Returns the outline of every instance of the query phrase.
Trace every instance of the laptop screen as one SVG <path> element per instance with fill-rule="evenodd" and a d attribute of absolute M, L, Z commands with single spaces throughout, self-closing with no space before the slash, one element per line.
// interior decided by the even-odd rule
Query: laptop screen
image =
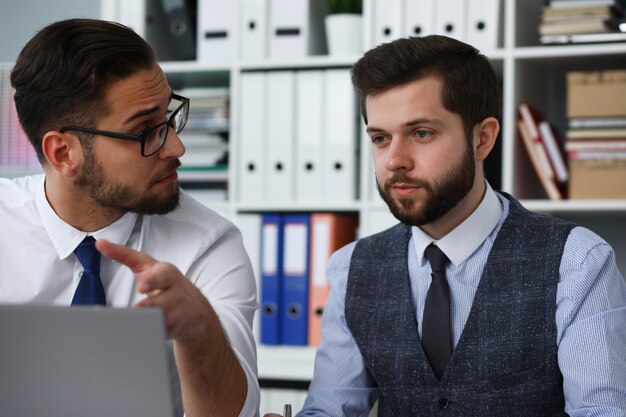
<path fill-rule="evenodd" d="M 0 415 L 28 417 L 101 417 L 124 416 L 147 417 L 174 417 L 173 405 L 162 311 L 157 309 L 124 309 L 93 307 L 70 307 L 31 305 L 0 305 Z"/>

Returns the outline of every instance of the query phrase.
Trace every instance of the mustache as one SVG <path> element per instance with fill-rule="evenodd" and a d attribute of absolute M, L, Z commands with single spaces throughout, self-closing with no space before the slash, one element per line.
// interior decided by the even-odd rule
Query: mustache
<path fill-rule="evenodd" d="M 386 180 L 384 184 L 384 189 L 387 190 L 393 186 L 398 184 L 402 184 L 412 186 L 421 187 L 429 191 L 431 190 L 430 184 L 425 181 L 416 178 L 412 178 L 404 174 L 400 173 L 396 173 L 391 177 Z"/>
<path fill-rule="evenodd" d="M 152 183 L 155 183 L 166 176 L 171 174 L 172 171 L 176 170 L 182 165 L 179 158 L 176 158 L 170 162 L 167 167 L 157 174 L 152 178 Z"/>

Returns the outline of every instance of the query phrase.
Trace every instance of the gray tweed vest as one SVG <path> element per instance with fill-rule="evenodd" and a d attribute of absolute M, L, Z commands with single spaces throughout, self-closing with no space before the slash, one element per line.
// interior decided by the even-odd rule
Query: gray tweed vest
<path fill-rule="evenodd" d="M 380 389 L 379 416 L 461 416 L 465 417 L 512 416 L 565 416 L 562 378 L 557 361 L 555 310 L 559 267 L 565 241 L 574 225 L 560 220 L 527 211 L 513 197 L 505 195 L 510 201 L 510 212 L 499 233 L 487 260 L 466 325 L 441 381 L 437 380 L 422 349 L 411 294 L 407 262 L 410 227 L 400 224 L 378 234 L 360 240 L 355 247 L 351 260 L 345 304 L 345 314 L 348 326 L 363 356 L 366 367 Z"/>

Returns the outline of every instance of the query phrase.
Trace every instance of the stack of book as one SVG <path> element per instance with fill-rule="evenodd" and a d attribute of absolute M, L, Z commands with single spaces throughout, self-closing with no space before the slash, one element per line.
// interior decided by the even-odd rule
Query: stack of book
<path fill-rule="evenodd" d="M 567 72 L 567 107 L 568 127 L 565 145 L 569 161 L 570 174 L 569 193 L 571 198 L 615 198 L 622 199 L 626 198 L 626 70 L 612 70 L 608 71 L 584 72 Z"/>
<path fill-rule="evenodd" d="M 229 110 L 229 90 L 225 88 L 188 88 L 179 93 L 191 99 L 190 104 L 189 117 L 185 129 L 179 134 L 186 148 L 185 155 L 181 158 L 183 174 L 192 172 L 205 177 L 210 173 L 225 176 L 228 164 Z"/>
<path fill-rule="evenodd" d="M 560 200 L 566 198 L 569 176 L 561 145 L 550 122 L 544 119 L 539 112 L 527 103 L 523 102 L 518 107 L 519 116 L 518 129 L 520 137 L 539 180 L 548 198 L 552 200 Z"/>
<path fill-rule="evenodd" d="M 201 202 L 208 204 L 219 201 L 224 201 L 228 198 L 229 118 L 229 88 L 212 88 L 187 88 L 178 93 L 190 99 L 189 117 L 185 128 L 179 135 L 186 149 L 185 154 L 180 158 L 182 165 L 179 171 L 179 177 L 183 188 Z"/>
<path fill-rule="evenodd" d="M 541 43 L 545 44 L 580 43 L 626 41 L 626 22 L 624 18 L 625 0 L 551 0 L 549 4 L 543 8 L 541 22 L 538 29 Z"/>

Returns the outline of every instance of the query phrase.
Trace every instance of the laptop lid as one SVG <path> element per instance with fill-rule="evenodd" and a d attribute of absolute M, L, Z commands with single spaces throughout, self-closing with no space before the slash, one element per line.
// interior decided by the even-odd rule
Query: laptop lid
<path fill-rule="evenodd" d="M 94 307 L 70 307 L 31 305 L 0 305 L 0 416 L 41 417 L 102 417 L 123 416 L 146 417 L 173 417 L 172 397 L 169 381 L 164 324 L 162 311 L 157 309 L 125 309 Z"/>

